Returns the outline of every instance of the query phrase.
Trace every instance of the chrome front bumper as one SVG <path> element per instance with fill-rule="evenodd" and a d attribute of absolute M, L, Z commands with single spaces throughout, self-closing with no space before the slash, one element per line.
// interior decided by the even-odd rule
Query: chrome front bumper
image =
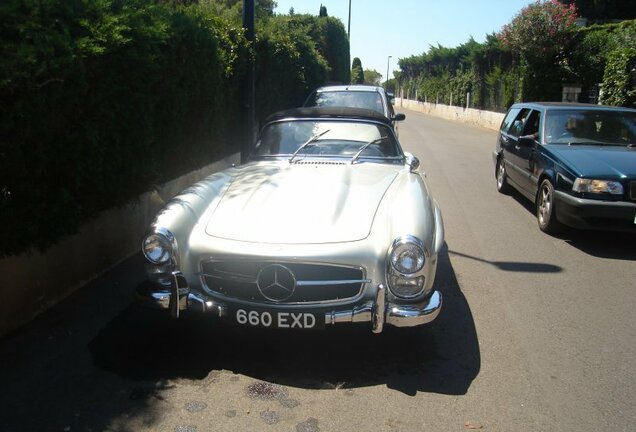
<path fill-rule="evenodd" d="M 325 312 L 325 325 L 334 325 L 340 323 L 353 323 L 370 322 L 374 333 L 381 333 L 385 324 L 397 327 L 411 327 L 423 325 L 431 322 L 438 316 L 442 305 L 442 294 L 438 291 L 434 291 L 427 299 L 420 303 L 405 305 L 392 304 L 388 300 L 388 293 L 384 285 L 380 284 L 377 288 L 373 302 L 364 303 L 350 309 Z M 178 318 L 181 311 L 187 309 L 197 312 L 208 313 L 221 318 L 228 316 L 228 305 L 213 299 L 191 292 L 184 284 L 185 280 L 180 273 L 175 272 L 172 276 L 171 290 L 153 291 L 138 289 L 137 294 L 137 302 L 143 306 L 159 309 L 169 310 L 173 317 Z"/>

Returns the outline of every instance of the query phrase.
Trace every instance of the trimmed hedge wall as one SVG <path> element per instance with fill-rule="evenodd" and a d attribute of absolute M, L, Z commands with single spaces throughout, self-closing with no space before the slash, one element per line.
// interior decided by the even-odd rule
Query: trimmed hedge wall
<path fill-rule="evenodd" d="M 205 165 L 240 149 L 237 132 L 242 129 L 241 87 L 251 54 L 239 25 L 196 4 L 186 7 L 146 0 L 37 0 L 4 0 L 0 5 L 0 155 L 0 256 L 20 253 L 34 247 L 45 249 L 65 235 L 76 232 L 81 224 L 102 210 L 127 203 L 154 185 Z M 329 67 L 310 37 L 273 29 L 258 36 L 257 51 L 259 118 L 266 116 L 269 111 L 298 105 L 310 90 L 325 81 Z"/>
<path fill-rule="evenodd" d="M 604 74 L 602 102 L 606 104 L 623 106 L 636 108 L 636 48 L 622 48 L 613 51 L 609 54 Z"/>

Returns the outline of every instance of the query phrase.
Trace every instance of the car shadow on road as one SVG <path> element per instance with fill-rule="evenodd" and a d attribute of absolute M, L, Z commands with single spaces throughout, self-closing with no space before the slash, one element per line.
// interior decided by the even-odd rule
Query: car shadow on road
<path fill-rule="evenodd" d="M 604 258 L 617 260 L 636 261 L 636 233 L 627 233 L 596 231 L 577 231 L 568 229 L 560 233 L 558 237 L 570 245 L 589 255 L 600 258 Z"/>
<path fill-rule="evenodd" d="M 203 379 L 214 370 L 225 370 L 281 385 L 310 389 L 358 388 L 368 386 L 383 385 L 409 395 L 426 392 L 454 395 L 464 395 L 480 370 L 480 353 L 475 327 L 469 306 L 458 284 L 445 246 L 439 257 L 436 285 L 444 297 L 442 312 L 433 323 L 422 328 L 408 329 L 386 328 L 381 335 L 373 335 L 368 324 L 330 327 L 323 331 L 279 331 L 239 328 L 207 317 L 189 316 L 175 321 L 164 312 L 146 310 L 133 305 L 110 322 L 90 343 L 89 349 L 96 366 L 126 379 L 138 381 L 163 381 L 180 378 Z"/>

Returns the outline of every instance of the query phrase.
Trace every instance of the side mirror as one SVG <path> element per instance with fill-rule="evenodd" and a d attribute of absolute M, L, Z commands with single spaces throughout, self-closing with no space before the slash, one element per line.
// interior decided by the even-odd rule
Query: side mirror
<path fill-rule="evenodd" d="M 535 141 L 535 136 L 533 135 L 526 135 L 518 137 L 518 141 L 519 145 L 527 147 L 534 145 Z"/>
<path fill-rule="evenodd" d="M 397 113 L 399 114 L 395 114 L 391 119 L 393 121 L 404 121 L 406 118 L 405 114 L 401 113 Z"/>
<path fill-rule="evenodd" d="M 419 168 L 420 164 L 419 159 L 410 153 L 405 151 L 404 156 L 405 154 L 405 159 L 406 165 L 408 165 L 410 169 L 411 172 L 414 172 Z"/>

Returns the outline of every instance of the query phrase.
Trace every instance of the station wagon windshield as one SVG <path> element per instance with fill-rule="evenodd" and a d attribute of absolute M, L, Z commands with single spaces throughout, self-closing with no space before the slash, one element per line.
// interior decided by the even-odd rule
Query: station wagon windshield
<path fill-rule="evenodd" d="M 293 120 L 273 123 L 265 127 L 256 146 L 255 152 L 256 156 L 291 156 L 310 140 L 310 144 L 300 150 L 294 160 L 304 156 L 319 157 L 340 157 L 351 158 L 366 146 L 359 158 L 391 158 L 400 157 L 401 153 L 393 133 L 388 126 L 375 123 L 344 121 Z"/>
<path fill-rule="evenodd" d="M 636 143 L 636 113 L 630 112 L 591 110 L 555 110 L 547 112 L 546 121 L 546 143 L 551 144 L 557 143 L 575 145 L 596 145 L 627 146 Z"/>

